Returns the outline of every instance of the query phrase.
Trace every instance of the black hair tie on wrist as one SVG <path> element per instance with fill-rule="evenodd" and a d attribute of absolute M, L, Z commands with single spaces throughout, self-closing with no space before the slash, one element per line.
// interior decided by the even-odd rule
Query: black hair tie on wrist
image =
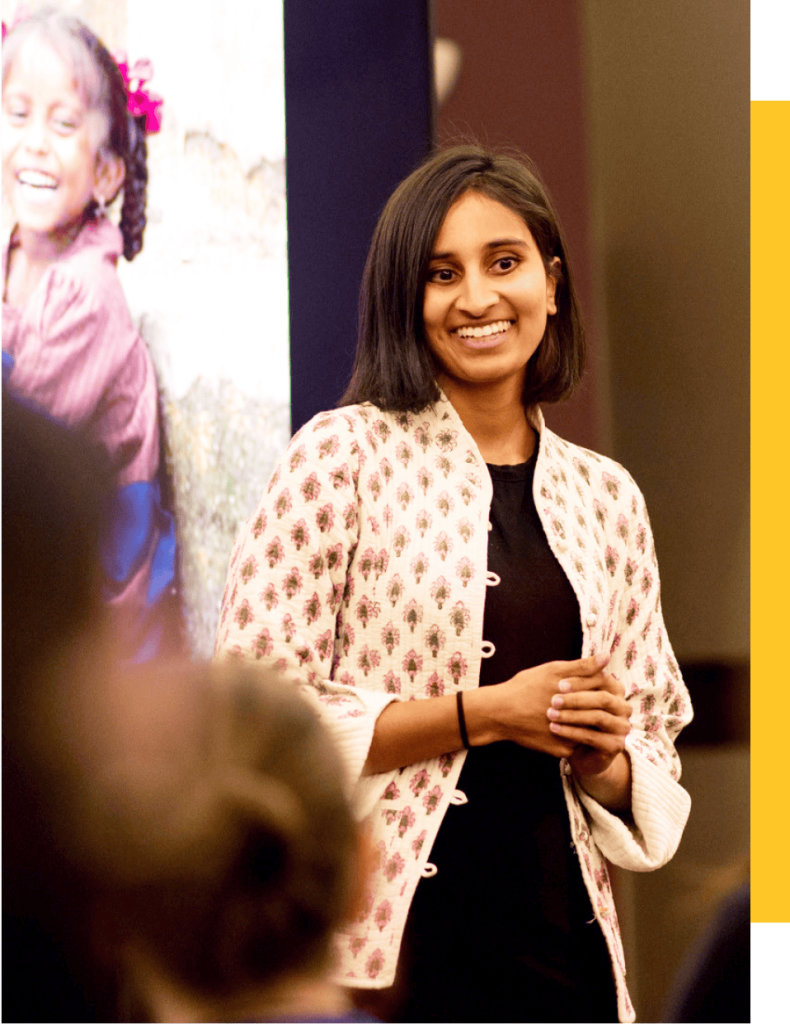
<path fill-rule="evenodd" d="M 463 692 L 459 690 L 456 695 L 458 722 L 461 740 L 464 749 L 469 750 L 470 746 L 466 725 L 463 704 Z"/>

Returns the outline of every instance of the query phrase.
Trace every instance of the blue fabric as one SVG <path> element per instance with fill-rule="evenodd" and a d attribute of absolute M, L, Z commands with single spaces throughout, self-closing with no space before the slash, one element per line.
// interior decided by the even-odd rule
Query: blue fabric
<path fill-rule="evenodd" d="M 130 580 L 148 553 L 153 535 L 155 517 L 159 496 L 157 484 L 148 482 L 136 482 L 120 489 L 113 499 L 109 513 L 109 528 L 102 552 L 102 559 L 106 575 L 120 589 Z"/>
<path fill-rule="evenodd" d="M 175 575 L 176 543 L 175 522 L 173 516 L 159 507 L 158 511 L 160 523 L 159 537 L 152 561 L 150 579 L 147 594 L 147 602 L 149 606 L 153 604 L 170 588 L 174 581 Z"/>
<path fill-rule="evenodd" d="M 172 590 L 175 578 L 176 545 L 174 517 L 161 507 L 159 482 L 136 482 L 120 489 L 111 502 L 108 519 L 108 529 L 103 542 L 102 559 L 106 577 L 105 598 L 110 598 L 125 587 L 147 558 L 151 558 L 146 592 L 145 609 L 140 609 L 140 633 L 136 649 L 128 662 L 140 664 L 157 657 L 166 642 L 165 627 L 158 611 L 148 616 L 144 611 L 154 607 Z"/>
<path fill-rule="evenodd" d="M 7 384 L 15 364 L 14 358 L 8 352 L 4 351 L 2 353 L 2 380 L 3 384 Z"/>
<path fill-rule="evenodd" d="M 149 607 L 158 601 L 174 582 L 176 547 L 174 517 L 161 508 L 159 483 L 142 481 L 130 484 L 120 489 L 112 501 L 109 517 L 109 529 L 103 545 L 102 560 L 105 573 L 113 588 L 122 589 L 138 570 L 147 556 L 156 537 L 147 594 L 147 603 Z"/>

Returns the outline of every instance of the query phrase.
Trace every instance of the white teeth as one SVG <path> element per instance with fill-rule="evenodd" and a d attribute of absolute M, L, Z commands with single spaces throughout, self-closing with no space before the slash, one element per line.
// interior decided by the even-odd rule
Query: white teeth
<path fill-rule="evenodd" d="M 57 188 L 57 180 L 52 176 L 43 172 L 32 170 L 24 170 L 17 173 L 17 179 L 21 184 L 36 187 Z"/>
<path fill-rule="evenodd" d="M 480 338 L 489 336 L 503 332 L 509 328 L 511 322 L 503 320 L 498 322 L 488 324 L 480 327 L 468 326 L 458 328 L 456 332 L 460 338 Z"/>

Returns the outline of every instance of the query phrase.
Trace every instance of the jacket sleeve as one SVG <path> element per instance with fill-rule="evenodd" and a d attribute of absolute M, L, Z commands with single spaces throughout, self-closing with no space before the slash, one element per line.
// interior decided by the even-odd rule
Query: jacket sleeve
<path fill-rule="evenodd" d="M 353 416 L 341 412 L 321 415 L 306 425 L 292 440 L 275 471 L 259 505 L 242 530 L 231 557 L 229 574 L 221 609 L 216 656 L 250 659 L 273 669 L 300 688 L 316 706 L 330 728 L 347 765 L 349 785 L 359 783 L 378 715 L 396 696 L 361 685 L 362 673 L 344 672 L 340 681 L 333 674 L 338 616 L 346 589 L 353 584 L 348 575 L 358 536 L 360 508 L 357 483 L 365 454 L 356 442 Z"/>
<path fill-rule="evenodd" d="M 661 608 L 659 579 L 653 539 L 643 497 L 631 480 L 631 516 L 618 518 L 617 528 L 627 530 L 626 554 L 619 566 L 618 604 L 615 612 L 616 628 L 611 645 L 611 659 L 607 669 L 625 685 L 626 699 L 632 704 L 631 731 L 625 742 L 632 771 L 632 806 L 630 818 L 609 812 L 577 785 L 578 794 L 588 814 L 592 835 L 604 856 L 618 866 L 633 870 L 651 871 L 670 861 L 677 848 L 690 811 L 690 797 L 679 783 L 681 768 L 673 740 L 692 717 L 691 703 L 666 634 Z"/>

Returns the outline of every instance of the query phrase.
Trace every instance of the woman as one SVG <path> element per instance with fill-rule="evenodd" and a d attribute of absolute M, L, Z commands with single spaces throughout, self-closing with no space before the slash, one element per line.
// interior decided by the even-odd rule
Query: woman
<path fill-rule="evenodd" d="M 583 339 L 566 252 L 551 204 L 534 173 L 517 160 L 461 146 L 435 155 L 401 184 L 385 208 L 374 236 L 363 280 L 358 357 L 342 409 L 316 417 L 296 435 L 233 553 L 218 638 L 218 651 L 275 662 L 319 699 L 342 747 L 362 815 L 368 817 L 378 858 L 364 913 L 339 939 L 340 975 L 350 987 L 378 989 L 397 982 L 407 995 L 397 1020 L 633 1020 L 605 857 L 621 867 L 650 871 L 670 860 L 690 809 L 672 739 L 691 716 L 687 695 L 663 628 L 654 549 L 642 496 L 622 466 L 560 439 L 544 426 L 538 403 L 566 398 L 582 375 Z"/>

